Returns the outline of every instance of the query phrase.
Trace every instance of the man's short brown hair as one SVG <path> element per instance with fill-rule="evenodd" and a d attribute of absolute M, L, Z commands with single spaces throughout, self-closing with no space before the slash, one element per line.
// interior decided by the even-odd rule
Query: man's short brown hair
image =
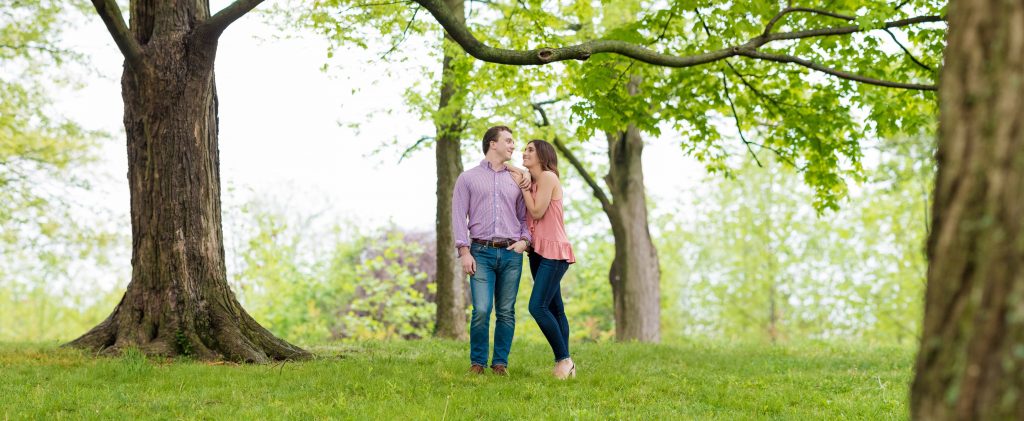
<path fill-rule="evenodd" d="M 490 127 L 486 132 L 483 137 L 482 148 L 484 154 L 488 153 L 490 142 L 497 141 L 499 135 L 502 131 L 507 132 L 510 134 L 513 134 L 512 130 L 509 127 L 501 125 Z"/>

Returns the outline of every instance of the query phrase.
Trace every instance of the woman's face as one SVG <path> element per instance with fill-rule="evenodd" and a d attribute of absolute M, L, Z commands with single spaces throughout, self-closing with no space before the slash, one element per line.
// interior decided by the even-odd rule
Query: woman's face
<path fill-rule="evenodd" d="M 540 164 L 537 159 L 536 150 L 534 146 L 533 142 L 529 142 L 523 152 L 523 165 L 527 167 L 532 167 Z"/>

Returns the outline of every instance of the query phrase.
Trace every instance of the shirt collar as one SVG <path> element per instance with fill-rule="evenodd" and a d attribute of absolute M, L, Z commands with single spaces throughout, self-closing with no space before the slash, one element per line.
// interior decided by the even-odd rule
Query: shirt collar
<path fill-rule="evenodd" d="M 507 166 L 507 164 L 504 164 L 504 166 L 501 170 L 495 171 L 491 169 L 490 164 L 488 160 L 485 159 L 481 161 L 480 166 L 492 172 L 503 172 L 508 171 Z"/>

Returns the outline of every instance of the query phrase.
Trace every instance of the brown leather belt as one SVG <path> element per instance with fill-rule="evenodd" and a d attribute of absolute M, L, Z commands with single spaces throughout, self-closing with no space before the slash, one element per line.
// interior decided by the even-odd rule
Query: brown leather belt
<path fill-rule="evenodd" d="M 479 244 L 490 247 L 499 248 L 503 248 L 507 249 L 509 247 L 513 244 L 517 242 L 516 240 L 501 238 L 494 238 L 496 239 L 488 240 L 472 239 L 471 241 L 474 243 Z"/>

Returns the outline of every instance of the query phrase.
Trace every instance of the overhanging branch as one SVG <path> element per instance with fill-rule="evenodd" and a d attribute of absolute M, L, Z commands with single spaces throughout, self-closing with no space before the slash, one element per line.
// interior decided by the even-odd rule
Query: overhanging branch
<path fill-rule="evenodd" d="M 411 146 L 404 151 L 401 155 L 398 161 L 399 164 L 410 155 L 418 149 L 420 145 L 421 145 L 425 142 L 434 140 L 434 137 L 428 136 L 422 136 Z"/>
<path fill-rule="evenodd" d="M 609 216 L 612 215 L 612 205 L 611 201 L 605 192 L 591 175 L 582 163 L 560 140 L 557 136 L 553 136 L 552 142 L 556 148 L 566 157 L 592 190 L 594 197 L 600 202 L 603 209 Z M 544 127 L 550 126 L 550 122 L 542 106 L 559 101 L 556 99 L 531 104 L 541 117 L 541 123 L 537 126 Z"/>
<path fill-rule="evenodd" d="M 863 83 L 886 87 L 915 90 L 935 91 L 938 88 L 934 85 L 895 82 L 882 80 L 837 70 L 808 60 L 793 56 L 782 54 L 775 54 L 752 50 L 742 50 L 738 53 L 743 56 L 758 59 L 783 63 L 791 63 L 796 64 L 824 73 L 838 77 Z"/>
<path fill-rule="evenodd" d="M 904 52 L 914 63 L 923 68 L 929 71 L 934 72 L 934 70 L 929 66 L 925 64 L 916 58 L 908 48 L 901 43 L 893 32 L 887 28 L 883 30 L 891 37 L 891 38 Z"/>
<path fill-rule="evenodd" d="M 855 25 L 793 32 L 763 34 L 743 44 L 694 55 L 680 56 L 660 53 L 637 44 L 616 40 L 595 40 L 565 47 L 527 50 L 511 50 L 492 47 L 483 43 L 472 34 L 464 23 L 460 22 L 442 0 L 413 0 L 428 10 L 447 32 L 468 54 L 482 61 L 511 65 L 541 65 L 559 61 L 574 60 L 586 60 L 594 54 L 608 53 L 617 54 L 650 64 L 661 66 L 679 68 L 696 66 L 740 55 L 774 61 L 791 62 L 838 77 L 876 85 L 908 89 L 935 90 L 936 86 L 883 81 L 829 68 L 800 58 L 775 54 L 759 55 L 758 48 L 772 41 L 800 39 L 824 36 L 841 35 L 866 31 Z M 920 16 L 885 23 L 884 28 L 895 28 L 927 22 L 938 22 L 946 20 L 940 16 Z"/>
<path fill-rule="evenodd" d="M 787 14 L 798 12 L 803 12 L 822 15 L 844 20 L 849 21 L 855 19 L 854 17 L 819 9 L 798 7 L 787 7 L 774 16 L 767 25 L 763 33 L 764 35 L 768 35 L 776 23 Z"/>
<path fill-rule="evenodd" d="M 104 23 L 129 66 L 138 71 L 142 71 L 146 69 L 147 65 L 142 54 L 140 46 L 131 34 L 124 20 L 120 9 L 115 0 L 92 0 L 92 4 Z"/>
<path fill-rule="evenodd" d="M 731 110 L 736 126 L 737 131 L 741 140 L 745 145 L 749 153 L 759 167 L 763 167 L 761 161 L 751 147 L 751 142 L 747 140 L 743 130 L 739 115 L 731 95 L 725 71 L 723 68 L 720 72 L 725 98 Z M 706 35 L 710 38 L 712 34 L 699 9 L 694 10 L 703 28 Z M 735 72 L 737 71 L 732 66 L 727 59 L 722 61 L 731 69 Z M 773 22 L 769 23 L 769 29 L 774 22 L 773 18 Z"/>
<path fill-rule="evenodd" d="M 831 36 L 846 35 L 866 31 L 857 25 L 847 25 L 847 26 L 824 28 L 790 32 L 774 33 L 756 38 L 750 42 L 760 39 L 765 39 L 766 41 L 758 46 L 771 41 L 780 40 L 804 39 L 825 36 Z M 933 15 L 910 18 L 887 22 L 880 28 L 872 28 L 875 29 L 886 29 L 899 28 L 924 23 L 944 22 L 945 18 Z"/>
<path fill-rule="evenodd" d="M 386 52 L 381 56 L 381 60 L 386 59 L 388 55 L 397 50 L 400 45 L 407 39 L 408 33 L 411 27 L 414 23 L 420 10 L 421 6 L 417 6 L 412 15 L 410 19 L 404 29 L 399 40 Z"/>
<path fill-rule="evenodd" d="M 4 49 L 16 51 L 23 50 L 31 50 L 40 51 L 48 54 L 53 57 L 57 57 L 63 55 L 69 55 L 76 54 L 71 50 L 51 47 L 41 44 L 27 43 L 29 44 L 0 44 L 0 49 Z"/>
<path fill-rule="evenodd" d="M 557 149 L 568 159 L 570 163 L 584 179 L 587 184 L 592 190 L 594 197 L 600 202 L 603 209 L 608 215 L 612 215 L 612 203 L 604 191 L 596 181 L 589 173 L 583 165 L 575 156 L 570 149 L 567 148 L 556 135 L 552 142 Z"/>

